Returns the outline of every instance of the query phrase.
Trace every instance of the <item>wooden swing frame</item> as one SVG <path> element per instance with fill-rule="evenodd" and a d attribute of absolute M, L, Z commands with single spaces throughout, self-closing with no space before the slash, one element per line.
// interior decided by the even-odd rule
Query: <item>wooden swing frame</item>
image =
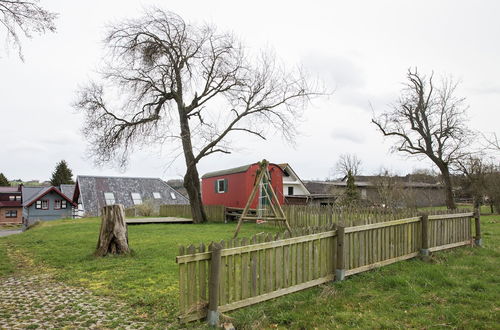
<path fill-rule="evenodd" d="M 291 235 L 291 229 L 289 225 L 285 214 L 280 204 L 272 186 L 270 183 L 271 182 L 270 175 L 268 167 L 269 163 L 265 158 L 263 161 L 259 162 L 259 167 L 253 188 L 249 198 L 241 215 L 238 221 L 237 227 L 235 232 L 233 238 L 236 238 L 238 234 L 242 224 L 244 220 L 260 220 L 284 222 L 287 229 Z M 269 189 L 271 196 L 268 194 L 266 194 L 266 198 L 268 199 L 271 210 L 274 216 L 260 216 L 257 214 L 253 216 L 249 214 L 250 206 L 254 199 L 264 179 L 267 179 L 268 185 L 269 186 L 265 189 Z M 275 204 L 272 202 L 275 201 Z"/>

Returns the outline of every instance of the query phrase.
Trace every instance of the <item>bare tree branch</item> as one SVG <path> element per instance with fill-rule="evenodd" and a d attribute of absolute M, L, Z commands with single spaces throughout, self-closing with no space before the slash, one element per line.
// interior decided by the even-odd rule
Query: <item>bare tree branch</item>
<path fill-rule="evenodd" d="M 7 50 L 10 43 L 16 49 L 21 60 L 24 60 L 22 52 L 21 37 L 23 36 L 29 39 L 33 37 L 33 34 L 44 34 L 48 32 L 55 32 L 56 27 L 54 22 L 58 15 L 55 13 L 47 11 L 39 5 L 39 0 L 24 1 L 20 0 L 0 0 L 0 26 L 4 27 L 6 32 Z"/>

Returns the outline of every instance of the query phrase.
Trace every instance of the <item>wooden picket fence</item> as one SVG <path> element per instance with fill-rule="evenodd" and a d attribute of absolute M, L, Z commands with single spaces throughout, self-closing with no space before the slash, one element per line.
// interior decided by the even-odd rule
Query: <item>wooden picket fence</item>
<path fill-rule="evenodd" d="M 174 217 L 187 218 L 191 219 L 192 217 L 191 209 L 189 204 L 180 204 L 176 205 L 160 205 L 160 217 Z M 225 207 L 221 205 L 205 205 L 204 208 L 209 222 L 224 222 L 225 216 Z"/>
<path fill-rule="evenodd" d="M 176 260 L 179 266 L 179 318 L 182 323 L 205 318 L 211 302 L 210 310 L 225 312 L 315 286 L 358 273 L 431 252 L 454 247 L 473 244 L 471 219 L 476 218 L 476 240 L 480 240 L 479 216 L 471 212 L 457 214 L 423 215 L 396 220 L 347 227 L 343 224 L 324 227 L 294 229 L 291 235 L 286 233 L 273 236 L 268 234 L 210 244 L 207 248 L 203 243 L 197 246 L 180 247 Z"/>
<path fill-rule="evenodd" d="M 328 206 L 310 205 L 283 205 L 283 209 L 287 218 L 289 225 L 293 228 L 297 228 L 321 226 L 336 224 L 341 222 L 345 224 L 354 225 L 368 224 L 388 221 L 417 216 L 418 212 L 414 209 L 394 209 L 370 207 L 351 207 Z"/>

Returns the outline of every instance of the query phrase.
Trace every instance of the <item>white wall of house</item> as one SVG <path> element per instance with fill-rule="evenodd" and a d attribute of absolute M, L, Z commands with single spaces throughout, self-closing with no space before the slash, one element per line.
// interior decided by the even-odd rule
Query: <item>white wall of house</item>
<path fill-rule="evenodd" d="M 286 172 L 290 175 L 288 176 L 284 175 L 283 178 L 283 196 L 298 195 L 309 195 L 308 191 L 300 180 L 294 172 L 294 171 L 289 168 L 291 167 L 288 167 Z"/>

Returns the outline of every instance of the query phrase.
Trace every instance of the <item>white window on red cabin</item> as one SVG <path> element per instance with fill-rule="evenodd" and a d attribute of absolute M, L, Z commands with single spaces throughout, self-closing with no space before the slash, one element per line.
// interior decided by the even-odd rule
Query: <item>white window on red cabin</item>
<path fill-rule="evenodd" d="M 216 192 L 219 193 L 224 193 L 228 191 L 228 184 L 227 179 L 218 179 L 216 182 Z"/>

